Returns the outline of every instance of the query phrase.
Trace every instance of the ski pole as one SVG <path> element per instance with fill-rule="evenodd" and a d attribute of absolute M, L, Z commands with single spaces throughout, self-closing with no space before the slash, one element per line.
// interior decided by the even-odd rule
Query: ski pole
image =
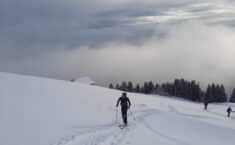
<path fill-rule="evenodd" d="M 136 119 L 134 115 L 131 110 L 130 108 L 129 110 L 132 117 L 133 115 L 133 118 L 136 122 Z"/>
<path fill-rule="evenodd" d="M 115 119 L 115 123 L 118 123 L 118 108 L 116 106 L 116 112 Z"/>

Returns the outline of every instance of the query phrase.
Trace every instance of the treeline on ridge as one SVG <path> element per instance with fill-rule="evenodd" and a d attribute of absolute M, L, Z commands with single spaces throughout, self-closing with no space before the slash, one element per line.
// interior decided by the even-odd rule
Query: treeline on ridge
<path fill-rule="evenodd" d="M 205 101 L 210 102 L 226 102 L 227 100 L 226 92 L 223 84 L 215 84 L 213 83 L 208 85 L 206 91 L 202 90 L 198 82 L 194 81 L 188 81 L 184 79 L 175 79 L 174 82 L 169 82 L 160 84 L 158 83 L 153 83 L 153 81 L 144 82 L 143 84 L 134 84 L 130 81 L 123 81 L 122 83 L 118 84 L 109 84 L 109 88 L 114 89 L 122 90 L 123 91 L 139 93 L 148 94 L 156 94 L 164 96 L 173 96 L 197 102 L 201 102 Z M 230 101 L 234 101 L 235 103 L 235 90 L 234 88 Z"/>

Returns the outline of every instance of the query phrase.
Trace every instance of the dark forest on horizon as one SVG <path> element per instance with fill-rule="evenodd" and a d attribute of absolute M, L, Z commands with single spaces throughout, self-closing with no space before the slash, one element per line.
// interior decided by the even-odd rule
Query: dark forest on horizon
<path fill-rule="evenodd" d="M 223 84 L 217 84 L 213 83 L 208 85 L 206 90 L 202 90 L 199 84 L 199 83 L 194 80 L 190 81 L 183 79 L 176 79 L 172 82 L 162 83 L 161 84 L 157 83 L 155 83 L 152 81 L 147 81 L 142 84 L 136 83 L 138 84 L 135 84 L 130 81 L 124 81 L 119 84 L 120 83 L 114 84 L 110 83 L 108 88 L 129 92 L 139 93 L 146 94 L 155 94 L 165 96 L 173 96 L 197 102 L 213 102 L 220 103 L 229 101 L 231 102 L 235 102 L 235 87 L 232 92 L 231 96 L 227 96 L 225 88 Z"/>

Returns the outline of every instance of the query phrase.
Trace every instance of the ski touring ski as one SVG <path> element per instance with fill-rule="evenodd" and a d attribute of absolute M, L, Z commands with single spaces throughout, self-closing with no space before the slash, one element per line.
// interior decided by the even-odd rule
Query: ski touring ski
<path fill-rule="evenodd" d="M 126 125 L 121 124 L 117 126 L 121 129 L 123 129 L 127 127 L 127 125 Z"/>

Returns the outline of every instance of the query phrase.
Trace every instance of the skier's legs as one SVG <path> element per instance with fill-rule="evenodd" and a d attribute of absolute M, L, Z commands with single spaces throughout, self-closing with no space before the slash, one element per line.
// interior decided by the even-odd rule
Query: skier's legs
<path fill-rule="evenodd" d="M 204 110 L 208 110 L 207 109 L 208 104 L 204 104 Z"/>
<path fill-rule="evenodd" d="M 121 112 L 122 110 L 122 118 L 125 125 L 127 124 L 127 107 L 122 107 Z"/>

